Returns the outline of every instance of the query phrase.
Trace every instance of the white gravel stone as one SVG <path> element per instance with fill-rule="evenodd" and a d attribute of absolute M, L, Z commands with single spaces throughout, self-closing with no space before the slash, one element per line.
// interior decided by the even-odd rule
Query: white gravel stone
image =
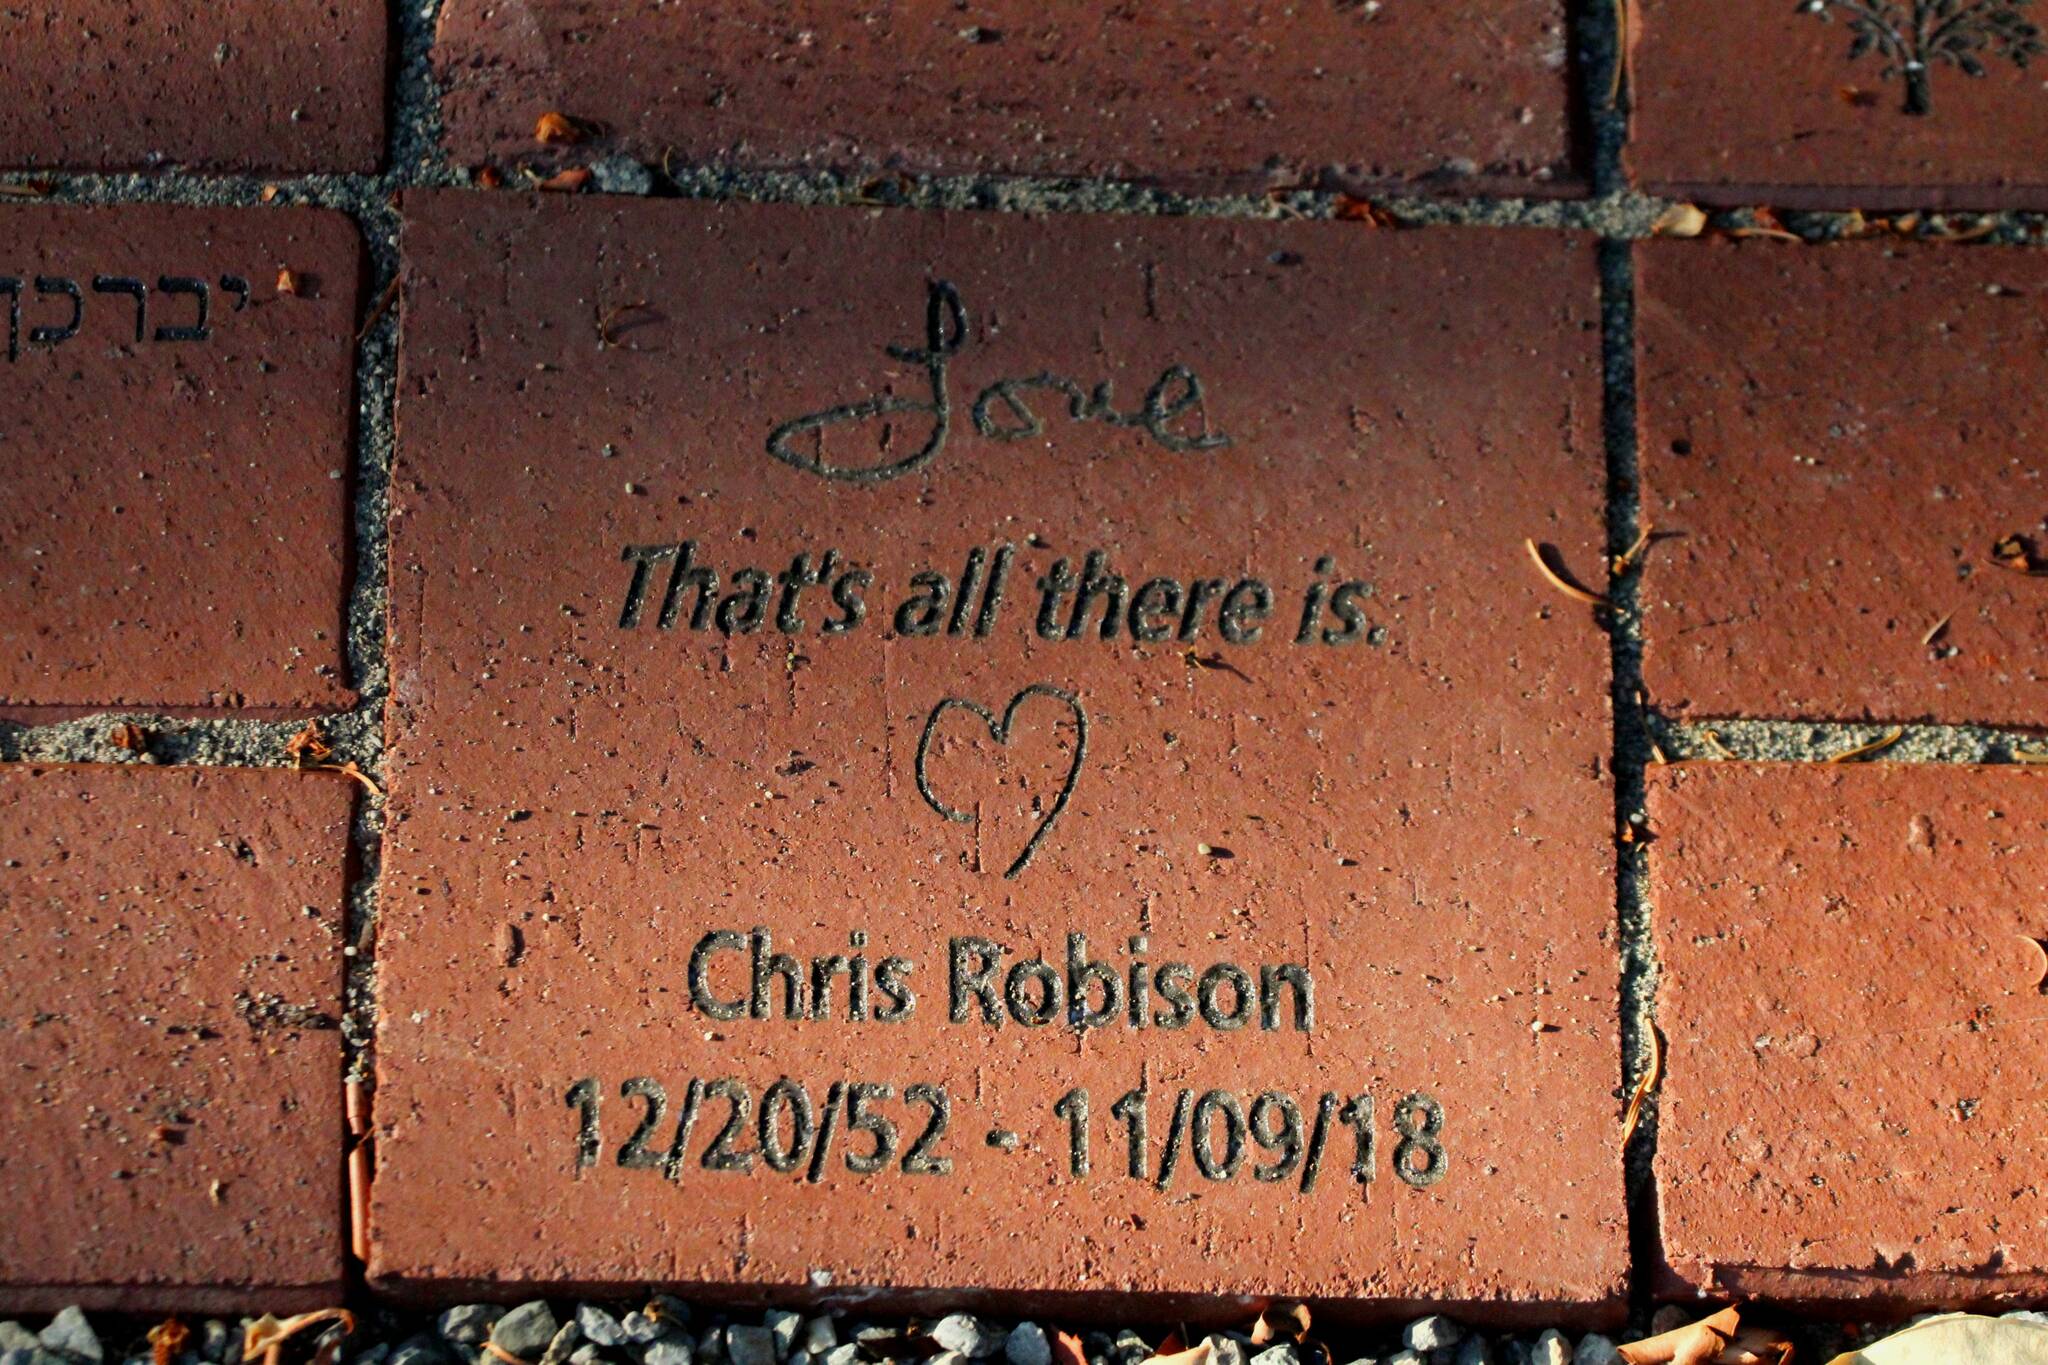
<path fill-rule="evenodd" d="M 1459 1346 L 1454 1357 L 1454 1365 L 1493 1365 L 1494 1357 L 1485 1338 L 1478 1336 L 1473 1336 L 1465 1339 Z"/>
<path fill-rule="evenodd" d="M 1410 1323 L 1403 1331 L 1403 1343 L 1408 1349 L 1419 1352 L 1428 1352 L 1438 1348 L 1456 1345 L 1463 1337 L 1463 1330 L 1455 1321 L 1440 1315 L 1432 1315 Z"/>
<path fill-rule="evenodd" d="M 104 1358 L 101 1343 L 80 1308 L 74 1305 L 63 1309 L 39 1335 L 38 1340 L 44 1349 L 72 1360 L 96 1364 Z"/>
<path fill-rule="evenodd" d="M 1531 1356 L 1531 1365 L 1571 1365 L 1572 1349 L 1568 1340 L 1557 1330 L 1547 1330 L 1539 1336 L 1534 1345 Z"/>
<path fill-rule="evenodd" d="M 693 1365 L 693 1352 L 689 1342 L 679 1338 L 670 1338 L 650 1344 L 642 1355 L 643 1365 Z"/>
<path fill-rule="evenodd" d="M 944 1317 L 930 1329 L 929 1335 L 945 1350 L 955 1352 L 968 1360 L 981 1360 L 994 1356 L 1004 1349 L 1005 1335 L 972 1314 L 956 1313 Z"/>
<path fill-rule="evenodd" d="M 485 1304 L 457 1305 L 443 1312 L 437 1320 L 437 1329 L 444 1340 L 463 1345 L 481 1346 L 489 1337 L 493 1326 L 506 1311 L 501 1305 Z"/>

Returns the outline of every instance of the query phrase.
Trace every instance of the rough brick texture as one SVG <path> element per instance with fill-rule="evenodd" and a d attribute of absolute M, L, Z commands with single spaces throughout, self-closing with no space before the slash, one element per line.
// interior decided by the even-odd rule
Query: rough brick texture
<path fill-rule="evenodd" d="M 1045 1304 L 1124 1290 L 1206 1316 L 1238 1317 L 1284 1263 L 1291 1288 L 1396 1312 L 1425 1299 L 1492 1316 L 1617 1313 L 1625 1262 L 1618 1148 L 1606 645 L 1589 614 L 1516 566 L 1530 532 L 1582 565 L 1600 551 L 1595 280 L 1586 242 L 1293 225 L 956 216 L 427 195 L 408 201 L 408 295 L 393 536 L 391 812 L 380 936 L 379 1149 L 371 1275 L 387 1289 L 468 1283 L 677 1281 L 957 1303 L 969 1291 Z M 850 1023 L 843 971 L 821 1018 L 794 1019 L 782 976 L 751 996 L 748 934 L 759 925 L 816 1002 L 814 957 L 904 958 L 913 1012 Z M 758 1117 L 782 1077 L 828 1114 L 835 1082 L 892 1085 L 872 1109 L 901 1128 L 894 1160 L 863 1176 L 843 1105 L 835 1148 L 790 1161 L 787 1089 L 763 1148 Z M 1306 966 L 1314 1020 L 1300 1028 L 1292 995 L 1173 1024 L 1161 966 Z M 1228 1158 L 1229 1111 L 1271 1090 L 1332 1121 L 1313 1186 L 1276 1148 Z M 1120 980 L 1143 959 L 1152 1012 L 1060 1028 L 1104 1003 L 1047 1005 L 1073 935 Z M 1129 587 L 1110 639 L 1096 597 L 1074 638 L 1071 591 L 1040 633 L 1040 579 L 1102 547 Z M 1015 560 L 985 634 L 979 592 L 928 619 L 913 583 L 1007 544 Z M 948 954 L 975 935 L 1001 945 L 1001 973 L 1041 956 L 1048 972 L 954 1014 Z M 749 610 L 741 569 L 831 553 L 826 582 Z M 1132 1180 L 1116 1100 L 1143 1081 L 1151 1093 L 1143 1178 Z M 1060 1097 L 1074 1086 L 1091 1095 L 1091 1171 L 1077 1177 Z M 914 1083 L 944 1087 L 952 1115 L 921 1171 L 910 1146 L 931 1120 Z M 733 1104 L 690 1080 L 738 1084 L 753 1107 L 728 1155 L 712 1148 Z M 1341 1106 L 1372 1095 L 1365 1188 Z M 873 574 L 856 628 L 832 591 L 855 565 Z M 1447 1166 L 1398 1131 L 1437 1123 L 1412 1091 L 1435 1098 Z M 1211 1100 L 1201 1141 L 1173 1117 L 1182 1090 Z M 896 406 L 807 425 L 798 420 L 880 392 Z M 634 1143 L 652 1080 L 667 1107 Z M 935 446 L 934 354 L 949 412 Z M 1280 1138 L 1286 1106 L 1272 1100 L 1258 1120 Z M 1304 595 L 1329 586 L 1302 639 Z"/>
<path fill-rule="evenodd" d="M 359 238 L 347 218 L 322 211 L 42 206 L 9 208 L 0 262 L 0 378 L 11 397 L 0 416 L 6 494 L 0 507 L 0 713 L 14 719 L 122 705 L 170 712 L 301 711 L 347 704 L 343 652 Z"/>
<path fill-rule="evenodd" d="M 0 1244 L 0 1304 L 11 1310 L 51 1309 L 70 1302 L 135 1309 L 287 1308 L 331 1300 L 342 1280 L 340 1048 L 341 914 L 351 787 L 337 776 L 254 770 L 8 766 L 0 767 L 0 916 L 10 928 L 0 955 L 0 1060 L 9 1088 L 0 1188 L 9 1210 Z"/>
<path fill-rule="evenodd" d="M 1930 0 L 1875 4 L 1860 0 L 1637 0 L 1632 6 L 1632 127 L 1627 156 L 1636 178 L 1648 190 L 1713 203 L 1768 203 L 1793 208 L 2048 207 L 2048 181 L 2039 152 L 2048 139 L 2048 99 L 2044 99 L 2038 49 L 2030 61 L 2013 61 L 2014 46 L 2001 37 L 2014 25 L 2038 26 L 2039 14 L 2022 3 L 1937 4 Z M 1909 76 L 1905 66 L 1917 53 L 1925 72 Z M 1866 35 L 1870 45 L 1862 56 L 1851 52 Z"/>
<path fill-rule="evenodd" d="M 538 118 L 553 110 L 581 120 L 594 145 L 676 164 L 951 174 L 993 173 L 1149 180 L 1207 192 L 1307 186 L 1556 193 L 1577 187 L 1568 104 L 1570 66 L 1565 7 L 1556 0 L 1492 0 L 1486 7 L 1202 1 L 1159 8 L 1096 5 L 1085 0 L 922 0 L 882 7 L 746 0 L 700 9 L 558 0 L 518 5 L 452 0 L 443 9 L 434 56 L 452 152 L 475 163 L 533 158 Z"/>
<path fill-rule="evenodd" d="M 2025 570 L 2048 570 L 2048 469 L 2039 454 L 2048 426 L 2048 390 L 2033 382 L 2048 355 L 2047 260 L 2036 253 L 1862 243 L 1836 247 L 1669 242 L 1638 247 L 1638 382 L 1644 517 L 1662 536 L 1646 555 L 1643 583 L 1646 682 L 1654 705 L 1687 716 L 2040 724 L 2048 720 L 2048 579 Z"/>
<path fill-rule="evenodd" d="M 1708 764 L 1656 771 L 1650 789 L 1652 891 L 1663 976 L 1658 1015 L 1668 1045 L 1656 1165 L 1666 1290 L 1855 1303 L 1858 1311 L 2036 1300 L 2048 1289 L 2048 1213 L 2040 1183 L 2048 1146 L 2038 1115 L 2040 1076 L 2048 1056 L 2039 1027 L 2048 975 L 2043 899 L 2048 880 L 2048 776 L 2023 769 L 1875 764 L 1850 768 Z"/>
<path fill-rule="evenodd" d="M 386 123 L 387 14 L 383 0 L 341 0 L 283 5 L 273 0 L 42 0 L 0 9 L 0 50 L 8 54 L 0 79 L 0 167 L 13 169 L 128 170 L 172 167 L 243 172 L 370 171 L 380 160 Z"/>

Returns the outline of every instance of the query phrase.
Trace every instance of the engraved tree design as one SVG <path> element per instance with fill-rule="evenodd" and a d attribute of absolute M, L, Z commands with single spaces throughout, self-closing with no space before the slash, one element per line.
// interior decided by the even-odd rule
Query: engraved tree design
<path fill-rule="evenodd" d="M 2003 57 L 2020 67 L 2048 51 L 2039 29 L 2024 13 L 2033 0 L 1800 0 L 1799 9 L 1830 22 L 1840 12 L 1854 34 L 1849 54 L 1851 61 L 1875 52 L 1885 60 L 1882 79 L 1904 78 L 1904 113 L 1921 117 L 1931 112 L 1930 70 L 1943 62 L 1975 78 L 1985 75 L 1984 59 Z"/>

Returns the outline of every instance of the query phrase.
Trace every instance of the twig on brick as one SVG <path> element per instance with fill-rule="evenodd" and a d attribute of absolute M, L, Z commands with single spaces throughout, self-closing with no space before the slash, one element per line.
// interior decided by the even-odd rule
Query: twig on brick
<path fill-rule="evenodd" d="M 2023 749 L 2016 746 L 2011 750 L 2011 757 L 2015 762 L 2024 763 L 2048 763 L 2048 751 Z"/>
<path fill-rule="evenodd" d="M 1544 551 L 1533 538 L 1525 539 L 1525 547 L 1530 558 L 1544 578 L 1555 588 L 1575 600 L 1600 608 L 1613 609 L 1613 603 L 1608 599 L 1592 592 L 1571 581 L 1548 563 Z"/>
<path fill-rule="evenodd" d="M 246 1325 L 242 1360 L 246 1363 L 261 1358 L 265 1365 L 278 1365 L 283 1343 L 307 1327 L 330 1320 L 340 1323 L 343 1335 L 353 1333 L 356 1319 L 347 1309 L 337 1307 L 311 1311 L 280 1320 L 268 1313 Z"/>
<path fill-rule="evenodd" d="M 1648 1096 L 1660 1081 L 1663 1063 L 1663 1046 L 1657 1028 L 1653 1024 L 1649 1030 L 1650 1057 L 1648 1065 L 1633 1091 L 1625 1114 L 1622 1144 L 1626 1145 L 1638 1127 Z"/>
<path fill-rule="evenodd" d="M 359 343 L 364 340 L 393 304 L 399 292 L 401 277 L 395 273 L 393 277 L 382 292 L 359 329 L 355 339 Z"/>
<path fill-rule="evenodd" d="M 1829 757 L 1826 761 L 1831 764 L 1842 763 L 1880 752 L 1899 742 L 1904 737 L 1905 727 L 1897 726 L 1878 739 L 1858 745 Z"/>
<path fill-rule="evenodd" d="M 1655 526 L 1646 522 L 1639 534 L 1627 549 L 1611 560 L 1611 570 L 1614 575 L 1620 575 L 1632 568 L 1651 542 Z"/>
<path fill-rule="evenodd" d="M 361 784 L 373 795 L 381 799 L 383 795 L 381 789 L 367 774 L 363 773 L 354 761 L 350 760 L 341 764 L 330 764 L 322 763 L 314 765 L 316 770 L 337 772 Z"/>
<path fill-rule="evenodd" d="M 350 1223 L 351 1251 L 358 1261 L 367 1264 L 370 1252 L 369 1219 L 369 1200 L 371 1177 L 368 1139 L 362 1139 L 350 1150 L 347 1167 Z"/>
<path fill-rule="evenodd" d="M 648 307 L 647 301 L 643 299 L 620 304 L 611 309 L 599 319 L 597 331 L 601 347 L 607 348 L 618 345 L 615 330 L 619 321 L 627 314 Z"/>
<path fill-rule="evenodd" d="M 2029 576 L 2048 576 L 2048 562 L 2038 556 L 2027 538 L 2017 533 L 2002 538 L 1991 547 L 1990 560 L 1999 567 Z"/>
<path fill-rule="evenodd" d="M 1947 628 L 1952 619 L 1954 612 L 1952 610 L 1939 618 L 1922 637 L 1920 643 L 1922 647 L 1931 647 Z"/>

